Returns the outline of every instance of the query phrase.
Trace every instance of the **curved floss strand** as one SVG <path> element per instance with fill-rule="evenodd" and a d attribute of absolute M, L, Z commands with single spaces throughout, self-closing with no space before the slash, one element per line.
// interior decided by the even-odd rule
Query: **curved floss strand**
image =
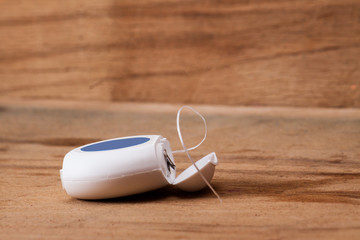
<path fill-rule="evenodd" d="M 195 113 L 203 120 L 204 124 L 204 137 L 201 141 L 200 143 L 193 147 L 189 148 L 187 148 L 187 151 L 190 151 L 195 149 L 201 145 L 205 140 L 207 136 L 207 126 L 205 118 L 197 111 L 193 108 L 189 106 L 183 106 L 178 110 L 177 117 L 177 129 L 179 136 L 181 142 L 183 143 L 181 136 L 181 132 L 179 124 L 180 119 L 180 114 L 183 108 L 187 108 L 191 110 Z M 184 149 L 182 150 L 178 150 L 172 151 L 173 153 L 186 152 L 186 150 Z M 184 148 L 184 145 L 183 146 Z"/>
<path fill-rule="evenodd" d="M 197 111 L 193 108 L 189 106 L 183 106 L 178 110 L 177 117 L 177 130 L 179 138 L 180 141 L 183 147 L 183 150 L 179 150 L 173 151 L 173 153 L 180 152 L 185 152 L 192 163 L 200 175 L 201 177 L 207 185 L 212 191 L 219 200 L 221 204 L 222 203 L 222 199 L 221 198 L 215 190 L 207 180 L 196 165 L 191 156 L 189 152 L 191 150 L 195 149 L 200 146 L 205 139 L 206 139 L 207 133 L 207 125 L 204 117 Z M 201 117 L 204 123 L 205 128 L 205 132 L 204 137 L 201 142 L 197 145 L 191 148 L 187 148 L 184 143 L 181 132 L 180 125 L 180 117 L 181 111 L 185 108 L 187 108 L 191 110 L 199 116 Z"/>

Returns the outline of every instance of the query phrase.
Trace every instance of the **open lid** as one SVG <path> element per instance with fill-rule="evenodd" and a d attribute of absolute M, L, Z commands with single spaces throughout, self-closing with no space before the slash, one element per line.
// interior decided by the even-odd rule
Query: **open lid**
<path fill-rule="evenodd" d="M 201 189 L 207 186 L 206 182 L 202 178 L 200 174 L 197 170 L 194 165 L 191 165 L 178 176 L 172 184 L 175 185 L 181 189 L 185 191 L 193 192 Z M 210 182 L 214 174 L 215 167 L 218 163 L 218 161 L 215 153 L 214 152 L 207 155 L 195 163 L 198 168 L 208 182 Z"/>

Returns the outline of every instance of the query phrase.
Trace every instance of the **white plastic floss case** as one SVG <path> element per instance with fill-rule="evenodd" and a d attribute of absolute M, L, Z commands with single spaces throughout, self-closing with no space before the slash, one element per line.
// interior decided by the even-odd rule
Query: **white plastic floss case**
<path fill-rule="evenodd" d="M 107 140 L 89 144 L 76 148 L 66 154 L 63 163 L 63 167 L 60 171 L 62 186 L 71 197 L 82 199 L 102 199 L 118 197 L 141 193 L 153 190 L 172 184 L 185 191 L 196 191 L 204 188 L 207 184 L 196 169 L 194 165 L 192 165 L 176 177 L 176 169 L 172 152 L 170 145 L 167 139 L 159 135 L 141 135 Z M 195 163 L 195 164 L 209 183 L 212 178 L 218 161 L 215 153 L 210 153 Z"/>

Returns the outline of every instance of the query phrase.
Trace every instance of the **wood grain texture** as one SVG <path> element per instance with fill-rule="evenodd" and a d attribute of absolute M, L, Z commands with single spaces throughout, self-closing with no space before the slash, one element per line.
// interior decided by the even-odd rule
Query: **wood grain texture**
<path fill-rule="evenodd" d="M 185 1 L 173 0 L 119 1 L 107 0 L 51 1 L 1 0 L 0 8 L 0 99 L 58 99 L 116 101 L 132 101 L 264 106 L 360 107 L 360 4 L 358 0 L 288 1 L 267 1 L 263 0 L 241 1 Z"/>
<path fill-rule="evenodd" d="M 209 127 L 208 138 L 192 155 L 197 159 L 212 151 L 216 152 L 220 161 L 212 183 L 223 199 L 223 205 L 219 203 L 208 189 L 191 194 L 169 187 L 143 194 L 122 198 L 100 201 L 84 201 L 73 199 L 62 190 L 59 175 L 64 154 L 76 146 L 102 139 L 139 134 L 161 134 L 169 139 L 174 150 L 179 148 L 175 125 L 177 105 L 151 104 L 126 104 L 99 102 L 35 101 L 10 101 L 1 100 L 0 108 L 0 239 L 213 239 L 359 239 L 360 232 L 360 109 L 329 109 L 253 108 L 200 106 L 196 108 L 205 115 Z M 202 121 L 185 112 L 182 121 L 186 143 L 190 146 L 198 142 L 203 136 Z M 179 173 L 189 165 L 189 161 L 180 153 L 175 159 Z"/>

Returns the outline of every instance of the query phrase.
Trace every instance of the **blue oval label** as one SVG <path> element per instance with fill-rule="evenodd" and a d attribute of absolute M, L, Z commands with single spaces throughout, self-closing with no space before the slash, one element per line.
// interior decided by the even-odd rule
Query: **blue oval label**
<path fill-rule="evenodd" d="M 118 139 L 106 141 L 89 145 L 82 148 L 80 150 L 89 152 L 93 151 L 102 151 L 118 149 L 125 148 L 141 144 L 149 141 L 150 139 L 151 138 L 143 137 L 136 137 L 134 138 Z"/>

